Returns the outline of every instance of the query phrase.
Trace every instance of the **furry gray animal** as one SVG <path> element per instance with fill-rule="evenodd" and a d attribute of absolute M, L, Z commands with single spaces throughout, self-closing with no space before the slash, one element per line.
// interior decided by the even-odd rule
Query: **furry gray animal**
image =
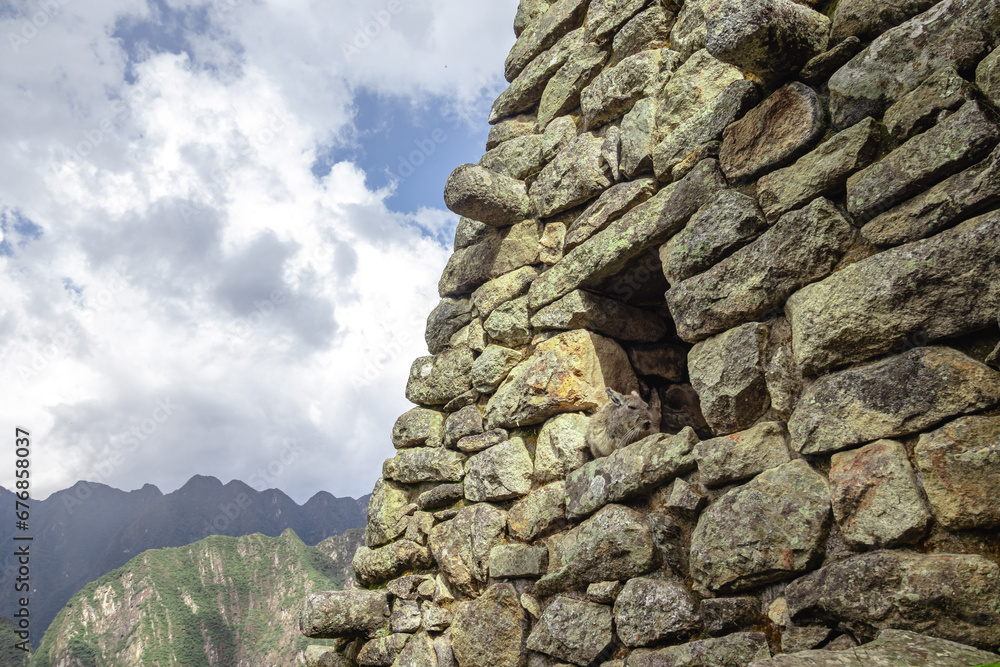
<path fill-rule="evenodd" d="M 605 390 L 610 400 L 599 408 L 590 419 L 586 433 L 586 440 L 595 458 L 607 456 L 617 449 L 637 441 L 659 430 L 658 426 L 654 425 L 649 405 L 634 391 L 625 397 L 609 387 Z"/>

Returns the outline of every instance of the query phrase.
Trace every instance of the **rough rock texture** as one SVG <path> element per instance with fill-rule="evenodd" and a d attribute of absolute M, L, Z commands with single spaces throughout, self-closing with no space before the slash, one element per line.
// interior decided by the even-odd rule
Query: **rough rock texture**
<path fill-rule="evenodd" d="M 716 637 L 737 632 L 741 628 L 750 627 L 759 622 L 761 616 L 760 603 L 755 597 L 736 597 L 708 598 L 702 601 L 700 610 L 706 633 Z"/>
<path fill-rule="evenodd" d="M 997 47 L 992 53 L 981 61 L 976 70 L 976 75 L 975 79 L 977 84 L 982 91 L 995 105 L 1000 106 L 1000 47 Z"/>
<path fill-rule="evenodd" d="M 904 141 L 918 133 L 932 128 L 941 117 L 943 111 L 954 111 L 959 109 L 965 102 L 979 98 L 974 85 L 963 79 L 953 67 L 947 67 L 926 78 L 918 87 L 901 98 L 887 110 L 884 119 L 885 124 L 890 133 L 896 141 Z"/>
<path fill-rule="evenodd" d="M 869 39 L 901 23 L 911 17 L 928 9 L 935 4 L 935 0 L 895 0 L 891 2 L 880 2 L 876 0 L 840 0 L 834 12 L 831 39 L 840 40 L 852 36 Z"/>
<path fill-rule="evenodd" d="M 372 633 L 386 621 L 389 615 L 388 596 L 385 592 L 358 590 L 330 591 L 312 594 L 307 597 L 300 614 L 300 629 L 306 636 L 317 638 Z"/>
<path fill-rule="evenodd" d="M 656 192 L 657 184 L 654 179 L 647 178 L 618 184 L 607 190 L 578 217 L 568 229 L 565 241 L 567 251 L 572 249 L 597 232 L 605 228 L 609 222 L 650 198 Z"/>
<path fill-rule="evenodd" d="M 602 156 L 603 138 L 587 133 L 580 136 L 541 170 L 530 190 L 530 197 L 539 216 L 548 217 L 587 201 L 613 184 L 610 167 Z"/>
<path fill-rule="evenodd" d="M 619 340 L 641 342 L 654 342 L 662 338 L 667 332 L 667 326 L 659 316 L 640 309 L 628 306 L 618 301 L 580 290 L 576 290 L 538 311 L 531 317 L 531 325 L 538 329 L 588 329 Z"/>
<path fill-rule="evenodd" d="M 407 527 L 407 521 L 406 516 L 410 499 L 409 490 L 398 484 L 381 479 L 376 484 L 369 501 L 367 522 L 365 532 L 366 547 L 377 547 L 388 543 L 403 533 Z"/>
<path fill-rule="evenodd" d="M 522 182 L 475 165 L 467 164 L 459 167 L 450 175 L 445 188 L 445 202 L 449 209 L 456 213 L 493 226 L 500 227 L 531 217 L 532 207 Z"/>
<path fill-rule="evenodd" d="M 445 416 L 440 411 L 417 407 L 408 411 L 399 417 L 393 426 L 391 437 L 393 444 L 397 449 L 421 445 L 434 446 L 440 446 L 443 440 L 443 428 Z"/>
<path fill-rule="evenodd" d="M 532 541 L 564 523 L 565 517 L 565 483 L 561 480 L 532 490 L 527 496 L 511 506 L 508 515 L 508 529 L 512 537 L 527 541 Z"/>
<path fill-rule="evenodd" d="M 581 104 L 585 125 L 590 128 L 597 127 L 608 121 L 623 115 L 630 110 L 637 100 L 650 95 L 659 90 L 673 71 L 679 65 L 681 58 L 677 52 L 666 49 L 655 49 L 640 52 L 605 70 L 581 93 Z"/>
<path fill-rule="evenodd" d="M 702 414 L 709 425 L 716 433 L 729 433 L 749 427 L 768 408 L 770 399 L 764 375 L 765 349 L 768 338 L 767 325 L 753 322 L 737 327 L 697 343 L 688 354 L 688 369 L 692 385 L 700 397 Z"/>
<path fill-rule="evenodd" d="M 418 569 L 428 567 L 434 562 L 429 549 L 410 540 L 401 539 L 379 548 L 360 547 L 353 556 L 352 565 L 356 579 L 363 586 L 373 586 L 398 576 L 407 570 Z"/>
<path fill-rule="evenodd" d="M 528 648 L 577 665 L 588 665 L 613 642 L 611 609 L 607 606 L 560 596 L 556 598 L 544 611 L 528 638 L 527 643 Z"/>
<path fill-rule="evenodd" d="M 458 604 L 452 627 L 454 653 L 460 667 L 521 667 L 526 657 L 525 641 L 527 634 L 527 617 L 519 603 L 517 592 L 511 584 L 497 584 L 490 586 L 478 599 Z"/>
<path fill-rule="evenodd" d="M 802 460 L 795 460 L 761 474 L 748 483 L 730 491 L 702 513 L 691 539 L 691 571 L 699 584 L 712 591 L 737 591 L 788 578 L 813 566 L 820 555 L 830 513 L 829 491 L 826 481 Z"/>
<path fill-rule="evenodd" d="M 500 540 L 505 529 L 507 520 L 506 513 L 487 504 L 477 504 L 460 510 L 454 518 L 434 526 L 429 537 L 429 546 L 439 567 L 458 590 L 469 593 L 474 590 L 475 582 L 485 582 L 487 578 L 490 551 Z"/>
<path fill-rule="evenodd" d="M 709 486 L 716 486 L 736 481 L 741 481 L 788 462 L 790 458 L 788 446 L 788 435 L 782 422 L 763 422 L 747 430 L 726 436 L 715 438 L 698 443 L 694 451 L 702 484 Z"/>
<path fill-rule="evenodd" d="M 526 494 L 530 490 L 533 469 L 531 458 L 522 438 L 513 438 L 505 442 L 498 444 L 470 457 L 467 463 L 467 470 L 464 485 L 466 498 L 472 502 L 505 500 Z"/>
<path fill-rule="evenodd" d="M 465 473 L 463 468 L 466 457 L 460 453 L 438 447 L 415 447 L 397 451 L 394 458 L 386 460 L 383 466 L 383 476 L 388 479 L 407 484 L 438 481 L 447 482 L 460 481 Z"/>
<path fill-rule="evenodd" d="M 406 389 L 407 400 L 422 405 L 431 405 L 444 404 L 470 388 L 469 374 L 473 361 L 473 352 L 467 348 L 450 348 L 438 355 L 416 359 L 411 366 L 409 379 Z"/>
<path fill-rule="evenodd" d="M 679 582 L 646 578 L 635 578 L 629 580 L 615 602 L 614 611 L 616 629 L 619 637 L 628 647 L 647 646 L 697 629 L 699 619 L 694 603 L 685 586 Z"/>
<path fill-rule="evenodd" d="M 534 21 L 528 24 L 518 38 L 507 57 L 505 64 L 505 76 L 508 81 L 513 81 L 535 57 L 554 44 L 558 39 L 577 26 L 582 20 L 587 4 L 584 0 L 557 0 Z"/>
<path fill-rule="evenodd" d="M 926 555 L 897 551 L 879 551 L 853 557 L 824 567 L 789 584 L 785 592 L 789 613 L 795 622 L 814 618 L 842 624 L 857 633 L 875 634 L 871 630 L 889 627 L 904 630 L 917 630 L 934 636 L 980 647 L 996 647 L 1000 634 L 1000 566 L 978 555 L 932 554 Z"/>
<path fill-rule="evenodd" d="M 914 349 L 878 362 L 822 376 L 806 389 L 788 424 L 793 446 L 803 454 L 828 453 L 873 440 L 916 433 L 953 416 L 985 409 L 1000 403 L 1000 373 L 950 348 L 933 346 Z"/>
<path fill-rule="evenodd" d="M 714 667 L 744 667 L 757 658 L 769 656 L 766 636 L 758 632 L 742 632 L 715 639 L 705 639 L 663 649 L 641 649 L 631 653 L 626 663 L 626 667 L 695 667 L 703 665 Z"/>

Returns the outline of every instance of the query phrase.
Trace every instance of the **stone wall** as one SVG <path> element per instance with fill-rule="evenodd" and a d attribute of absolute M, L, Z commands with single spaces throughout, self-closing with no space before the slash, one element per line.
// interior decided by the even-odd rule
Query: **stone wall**
<path fill-rule="evenodd" d="M 412 364 L 405 395 L 418 406 L 399 417 L 390 435 L 398 453 L 386 462 L 370 503 L 366 539 L 353 562 L 362 589 L 311 596 L 301 614 L 307 636 L 340 637 L 339 652 L 311 649 L 309 664 L 461 667 L 839 665 L 843 650 L 866 664 L 972 665 L 996 660 L 1000 634 L 1000 377 L 997 371 L 1000 280 L 1000 5 L 994 0 L 664 0 L 521 0 L 505 72 L 510 85 L 493 104 L 487 150 L 477 165 L 460 165 L 447 181 L 444 202 L 462 217 L 425 334 L 430 354 Z M 662 431 L 594 460 L 584 438 L 592 415 L 607 400 L 606 387 L 646 398 Z"/>

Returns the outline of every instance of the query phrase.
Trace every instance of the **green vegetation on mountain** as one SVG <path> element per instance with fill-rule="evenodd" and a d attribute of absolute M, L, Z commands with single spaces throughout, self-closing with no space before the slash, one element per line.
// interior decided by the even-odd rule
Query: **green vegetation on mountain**
<path fill-rule="evenodd" d="M 298 631 L 298 607 L 308 592 L 341 588 L 349 571 L 349 556 L 361 542 L 363 530 L 329 538 L 314 548 L 303 543 L 292 530 L 285 530 L 278 538 L 257 534 L 240 537 L 213 536 L 183 547 L 149 550 L 80 590 L 54 619 L 32 659 L 31 666 L 107 667 L 148 665 L 189 667 L 238 665 L 261 666 L 295 664 L 296 656 L 309 642 Z"/>
<path fill-rule="evenodd" d="M 12 619 L 5 617 L 0 617 L 0 665 L 7 667 L 27 667 L 29 664 L 29 653 L 19 649 L 15 645 L 24 642 L 17 634 L 18 628 L 16 624 Z"/>

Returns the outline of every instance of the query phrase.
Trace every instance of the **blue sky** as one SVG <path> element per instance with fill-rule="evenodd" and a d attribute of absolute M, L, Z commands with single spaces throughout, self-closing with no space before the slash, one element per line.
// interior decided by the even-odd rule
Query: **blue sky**
<path fill-rule="evenodd" d="M 32 456 L 33 493 L 42 498 L 83 478 L 130 490 L 152 482 L 167 493 L 197 473 L 280 488 L 301 503 L 319 490 L 356 497 L 370 492 L 391 449 L 391 423 L 410 406 L 402 395 L 410 362 L 426 352 L 422 334 L 458 220 L 442 206 L 443 182 L 458 164 L 477 161 L 485 148 L 487 108 L 503 88 L 502 63 L 515 38 L 511 28 L 517 1 L 470 3 L 459 0 L 300 0 L 63 0 L 53 3 L 7 0 L 0 11 L 0 129 L 0 369 L 8 393 L 0 404 L 0 424 L 30 428 L 37 443 Z M 0 467 L 0 484 L 10 487 L 12 464 Z"/>

